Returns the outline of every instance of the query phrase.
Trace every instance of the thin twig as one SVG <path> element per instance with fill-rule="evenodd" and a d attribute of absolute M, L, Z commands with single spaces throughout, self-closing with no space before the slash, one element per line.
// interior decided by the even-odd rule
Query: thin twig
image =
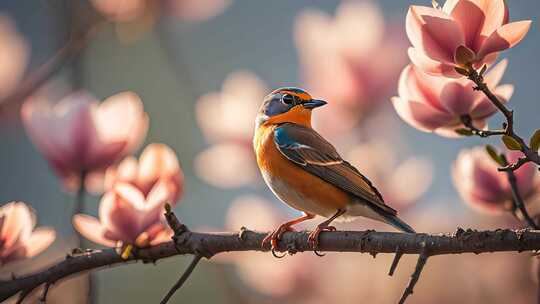
<path fill-rule="evenodd" d="M 424 267 L 427 262 L 429 256 L 425 246 L 425 243 L 423 243 L 423 250 L 420 252 L 415 269 L 412 275 L 411 274 L 411 279 L 402 296 L 399 302 L 399 304 L 403 304 L 409 296 L 413 294 L 413 291 L 415 286 L 418 281 L 422 271 Z"/>
<path fill-rule="evenodd" d="M 506 171 L 511 188 L 512 192 L 513 200 L 516 206 L 520 211 L 524 219 L 530 227 L 535 229 L 539 229 L 538 225 L 535 222 L 530 216 L 526 209 L 523 198 L 519 192 L 517 184 L 516 177 L 514 171 Z"/>
<path fill-rule="evenodd" d="M 200 255 L 195 255 L 192 260 L 188 267 L 179 279 L 172 287 L 159 304 L 166 304 L 176 291 L 182 287 L 182 286 L 187 280 L 201 259 L 203 257 Z"/>
<path fill-rule="evenodd" d="M 85 189 L 86 171 L 85 173 L 84 171 L 80 173 L 79 181 L 79 185 L 77 189 L 74 201 L 75 208 L 74 206 L 73 216 L 80 213 L 83 213 L 85 209 L 85 195 L 86 191 Z"/>
<path fill-rule="evenodd" d="M 505 134 L 505 130 L 482 130 L 474 126 L 472 122 L 472 117 L 469 115 L 461 115 L 460 119 L 464 126 L 474 135 L 485 138 L 485 137 L 494 136 L 498 136 L 503 135 Z"/>
<path fill-rule="evenodd" d="M 539 229 L 538 225 L 535 222 L 530 216 L 525 206 L 525 203 L 517 185 L 517 179 L 514 171 L 508 170 L 506 172 L 509 184 L 510 184 L 514 204 L 516 209 L 518 209 L 522 215 L 528 226 L 534 229 Z M 504 164 L 508 164 L 507 157 L 504 155 L 502 155 L 502 159 Z"/>
<path fill-rule="evenodd" d="M 403 254 L 418 254 L 425 250 L 432 256 L 436 255 L 470 253 L 480 253 L 509 251 L 516 252 L 540 250 L 540 232 L 533 230 L 516 230 L 500 229 L 491 231 L 459 230 L 455 234 L 435 235 L 389 232 L 359 231 L 344 231 L 328 232 L 321 235 L 320 250 L 328 252 L 360 252 L 373 254 L 382 253 L 395 253 L 397 247 L 401 247 Z M 262 246 L 262 241 L 268 233 L 260 233 L 244 229 L 241 233 L 201 233 L 190 231 L 185 232 L 175 241 L 166 242 L 153 247 L 138 249 L 136 254 L 124 259 L 117 253 L 116 249 L 96 250 L 79 255 L 69 256 L 64 260 L 36 273 L 17 278 L 0 284 L 0 302 L 23 290 L 32 290 L 47 282 L 54 282 L 78 273 L 104 268 L 116 265 L 127 265 L 134 261 L 154 262 L 167 257 L 189 254 L 196 255 L 210 256 L 225 252 L 238 251 L 270 251 L 270 245 Z M 308 232 L 286 232 L 280 241 L 277 250 L 285 252 L 293 246 L 297 252 L 312 252 L 313 247 L 308 243 Z"/>
<path fill-rule="evenodd" d="M 75 204 L 74 210 L 74 214 L 84 213 L 85 209 L 85 200 L 86 192 L 85 185 L 87 174 L 85 171 L 82 171 L 79 178 L 79 186 L 76 193 L 75 198 L 74 204 Z M 87 276 L 88 284 L 87 293 L 87 303 L 95 303 L 97 296 L 96 283 L 96 279 L 90 272 Z M 85 241 L 83 237 L 76 231 L 75 233 L 77 238 L 77 246 L 83 249 L 89 245 Z"/>

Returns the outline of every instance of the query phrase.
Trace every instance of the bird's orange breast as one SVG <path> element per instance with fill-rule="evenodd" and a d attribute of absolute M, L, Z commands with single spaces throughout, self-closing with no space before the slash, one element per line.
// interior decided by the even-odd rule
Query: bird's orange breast
<path fill-rule="evenodd" d="M 333 185 L 306 171 L 300 166 L 295 164 L 282 155 L 276 147 L 273 139 L 275 126 L 271 125 L 270 126 L 262 125 L 257 129 L 254 140 L 254 145 L 257 157 L 257 161 L 262 174 L 267 184 L 280 199 L 292 207 L 305 212 L 328 217 L 334 214 L 336 210 L 345 208 L 352 201 L 350 195 Z"/>

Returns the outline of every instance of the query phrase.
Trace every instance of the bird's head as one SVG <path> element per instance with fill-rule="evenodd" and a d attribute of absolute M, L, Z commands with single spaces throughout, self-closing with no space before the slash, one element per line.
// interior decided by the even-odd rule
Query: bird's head
<path fill-rule="evenodd" d="M 315 108 L 325 105 L 327 102 L 320 100 L 314 99 L 305 91 L 301 89 L 293 87 L 283 87 L 275 90 L 265 97 L 262 105 L 258 113 L 256 121 L 257 127 L 262 125 L 277 124 L 289 122 L 311 127 L 311 111 Z"/>

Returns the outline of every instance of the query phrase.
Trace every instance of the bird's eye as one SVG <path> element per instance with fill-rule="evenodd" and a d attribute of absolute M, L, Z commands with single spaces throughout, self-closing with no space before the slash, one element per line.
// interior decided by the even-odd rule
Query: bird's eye
<path fill-rule="evenodd" d="M 282 103 L 287 104 L 285 105 L 289 105 L 293 104 L 294 100 L 294 97 L 292 95 L 288 94 L 283 94 L 281 98 Z"/>

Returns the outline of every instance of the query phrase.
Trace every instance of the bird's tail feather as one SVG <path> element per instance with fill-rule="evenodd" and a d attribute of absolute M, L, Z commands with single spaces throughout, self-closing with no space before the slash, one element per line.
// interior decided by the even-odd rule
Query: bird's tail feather
<path fill-rule="evenodd" d="M 397 216 L 389 214 L 385 214 L 382 216 L 386 219 L 387 223 L 391 225 L 397 229 L 408 233 L 415 233 L 415 230 L 410 226 L 402 220 L 397 217 Z"/>

